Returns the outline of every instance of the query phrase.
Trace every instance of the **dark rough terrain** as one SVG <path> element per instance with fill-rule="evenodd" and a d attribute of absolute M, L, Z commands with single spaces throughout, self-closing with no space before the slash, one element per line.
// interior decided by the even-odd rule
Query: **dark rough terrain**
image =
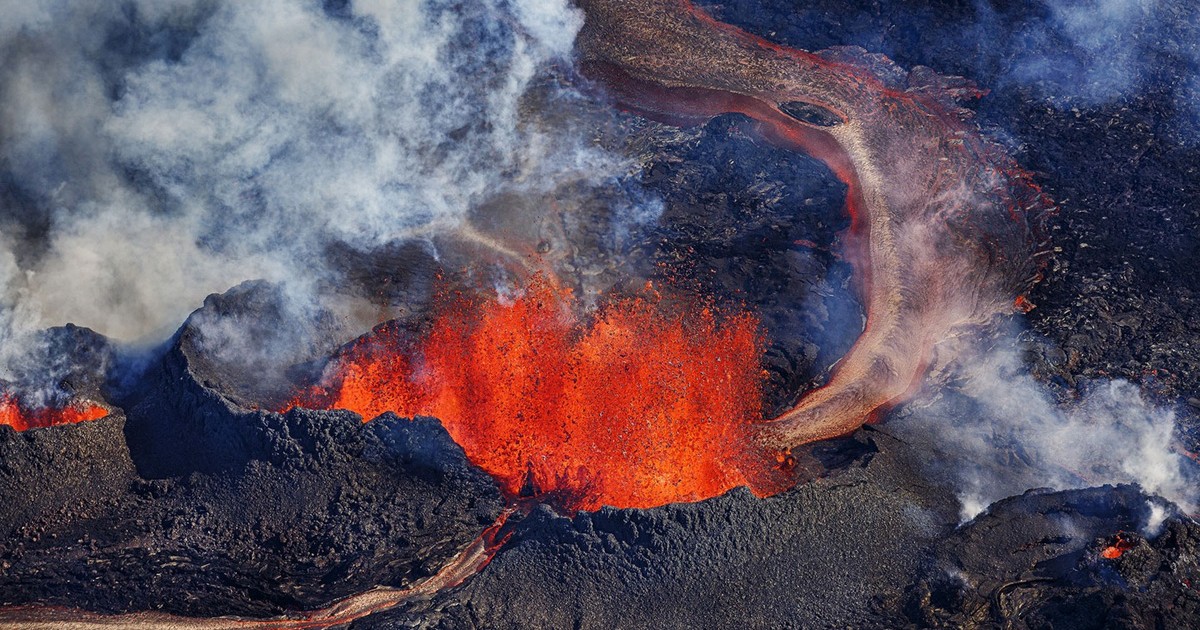
<path fill-rule="evenodd" d="M 357 621 L 352 628 L 634 628 L 847 627 L 1188 628 L 1200 612 L 1200 594 L 1190 585 L 1200 583 L 1200 527 L 1130 485 L 1058 492 L 1037 490 L 999 502 L 968 524 L 957 526 L 957 499 L 920 469 L 920 449 L 867 427 L 852 438 L 815 449 L 826 464 L 839 460 L 832 472 L 782 495 L 761 501 L 740 490 L 707 501 L 646 510 L 603 510 L 569 519 L 541 507 L 516 526 L 514 537 L 485 571 L 456 592 Z M 1119 536 L 1131 546 L 1117 559 L 1105 559 L 1098 554 Z M 1152 541 L 1138 533 L 1154 523 L 1152 503 L 1164 510 Z"/>
<path fill-rule="evenodd" d="M 677 288 L 746 306 L 758 315 L 769 343 L 765 356 L 769 377 L 767 411 L 785 409 L 847 351 L 863 328 L 864 316 L 854 294 L 850 265 L 837 258 L 836 236 L 850 224 L 843 209 L 845 188 L 823 164 L 805 155 L 772 147 L 754 136 L 749 120 L 737 114 L 719 117 L 703 127 L 683 130 L 660 125 L 629 123 L 639 131 L 628 144 L 643 165 L 642 185 L 663 199 L 663 214 L 642 236 L 643 244 L 633 256 L 656 262 L 651 276 Z"/>
<path fill-rule="evenodd" d="M 868 428 L 852 439 L 818 449 L 824 457 L 842 456 L 842 467 L 831 474 L 772 498 L 760 501 L 742 489 L 698 504 L 682 504 L 647 510 L 603 510 L 569 519 L 540 508 L 525 519 L 504 551 L 482 573 L 456 593 L 430 604 L 362 620 L 354 628 L 392 628 L 415 622 L 435 627 L 522 628 L 648 628 L 817 627 L 827 625 L 886 626 L 878 611 L 895 607 L 923 552 L 957 521 L 957 503 L 949 493 L 924 484 L 914 468 L 913 449 Z"/>
<path fill-rule="evenodd" d="M 1038 307 L 1028 315 L 1030 354 L 1040 372 L 1070 390 L 1077 379 L 1121 377 L 1143 385 L 1165 404 L 1179 407 L 1182 438 L 1192 452 L 1200 447 L 1200 320 L 1200 239 L 1200 121 L 1195 112 L 1194 76 L 1200 48 L 1194 25 L 1200 23 L 1200 6 L 1185 2 L 1155 3 L 1160 13 L 1136 20 L 1106 43 L 1114 49 L 1090 50 L 1060 33 L 1050 2 L 944 0 L 844 1 L 733 0 L 708 5 L 716 17 L 788 45 L 814 51 L 836 45 L 856 45 L 888 55 L 905 67 L 923 65 L 971 79 L 991 92 L 974 105 L 980 125 L 1003 143 L 1061 207 L 1051 227 L 1056 256 L 1030 298 Z M 1089 80 L 1084 70 L 1119 63 L 1110 84 Z"/>
<path fill-rule="evenodd" d="M 38 602 L 114 612 L 158 609 L 197 617 L 230 614 L 269 616 L 292 610 L 315 608 L 378 584 L 402 586 L 433 573 L 496 519 L 504 504 L 492 480 L 469 463 L 438 422 L 430 419 L 406 420 L 386 416 L 366 425 L 352 413 L 295 410 L 286 414 L 243 409 L 204 385 L 206 376 L 191 369 L 197 350 L 187 345 L 194 332 L 186 325 L 160 360 L 146 371 L 132 394 L 115 398 L 129 412 L 94 422 L 19 433 L 0 426 L 0 600 L 7 604 Z M 245 286 L 229 294 L 262 307 Z"/>
<path fill-rule="evenodd" d="M 936 544 L 921 578 L 911 587 L 904 609 L 908 622 L 922 627 L 1133 628 L 1187 628 L 1200 618 L 1200 598 L 1193 586 L 1200 578 L 1200 566 L 1195 557 L 1200 548 L 1200 526 L 1188 519 L 1173 518 L 1154 528 L 1152 541 L 1137 533 L 1153 520 L 1152 508 L 1142 493 L 1132 486 L 1103 487 L 1057 493 L 1035 490 L 996 503 L 985 513 Z M 1127 546 L 1117 558 L 1104 558 L 1101 552 L 1118 541 Z"/>
<path fill-rule="evenodd" d="M 909 547 L 853 576 L 839 572 L 828 549 L 864 545 L 880 504 L 867 498 L 896 450 L 884 447 L 865 469 L 826 479 L 762 503 L 736 495 L 708 502 L 713 507 L 682 506 L 622 515 L 610 512 L 567 520 L 543 514 L 530 517 L 539 536 L 522 533 L 480 578 L 434 606 L 364 621 L 362 627 L 400 627 L 419 620 L 440 627 L 698 627 L 930 626 L 949 627 L 1192 628 L 1197 618 L 1197 527 L 1187 518 L 1171 518 L 1151 542 L 1142 537 L 1150 516 L 1148 499 L 1133 487 L 1032 493 L 1001 502 L 959 529 L 945 514 Z M 1050 13 L 1046 6 L 971 2 L 880 2 L 736 0 L 713 6 L 718 17 L 782 42 L 812 50 L 848 43 L 887 53 L 905 66 L 924 65 L 966 76 L 994 90 L 978 104 L 980 124 L 1005 143 L 1062 207 L 1052 227 L 1056 255 L 1034 295 L 1026 342 L 1033 371 L 1064 400 L 1094 378 L 1122 377 L 1142 384 L 1164 404 L 1179 407 L 1181 436 L 1194 449 L 1195 414 L 1184 403 L 1200 408 L 1200 365 L 1192 293 L 1197 287 L 1197 149 L 1177 115 L 1175 93 L 1189 67 L 1169 50 L 1149 55 L 1153 76 L 1133 91 L 1106 100 L 1072 97 L 1068 81 L 1021 82 L 1013 79 L 1021 44 L 1007 42 L 1013 32 L 1034 27 Z M 851 295 L 836 261 L 827 253 L 836 225 L 836 182 L 802 157 L 779 155 L 739 132 L 736 119 L 721 119 L 700 131 L 660 132 L 638 148 L 646 169 L 642 182 L 666 201 L 654 256 L 704 290 L 741 299 L 760 311 L 772 333 L 772 382 L 784 391 L 819 377 L 827 361 L 822 351 L 846 339 L 848 307 L 832 318 L 812 307 L 834 294 Z M 831 490 L 853 494 L 850 514 L 827 510 L 813 487 L 836 486 L 849 475 L 863 475 L 865 485 Z M 855 588 L 887 576 L 908 584 L 897 601 L 878 583 L 873 607 L 854 599 Z M 934 478 L 901 483 L 905 491 L 950 500 Z M 1136 546 L 1114 561 L 1097 555 L 1119 533 Z M 701 551 L 713 548 L 744 550 L 731 565 L 707 563 Z M 723 525 L 729 513 L 756 535 L 753 544 Z M 773 526 L 796 516 L 793 511 L 821 514 L 820 524 L 790 519 L 795 532 Z M 716 524 L 679 519 L 698 510 L 717 512 Z M 775 302 L 806 305 L 805 314 L 775 313 Z M 769 567 L 756 564 L 761 553 L 792 559 Z M 841 334 L 825 333 L 826 318 L 841 319 Z M 1086 52 L 1064 47 L 1077 63 L 1089 63 Z M 1171 33 L 1149 33 L 1138 35 L 1171 43 Z M 790 246 L 793 240 L 814 241 L 816 248 Z"/>

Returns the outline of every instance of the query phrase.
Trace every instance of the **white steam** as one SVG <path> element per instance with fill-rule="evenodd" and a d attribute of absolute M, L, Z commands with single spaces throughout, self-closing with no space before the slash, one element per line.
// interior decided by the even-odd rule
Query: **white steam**
<path fill-rule="evenodd" d="M 1176 122 L 1193 136 L 1200 121 L 1200 101 L 1197 97 L 1200 72 L 1200 4 L 1173 0 L 1042 0 L 1024 8 L 1007 11 L 1008 17 L 1001 20 L 992 1 L 976 0 L 973 5 L 979 20 L 969 38 L 983 45 L 1002 48 L 1007 79 L 1029 86 L 1060 107 L 1087 107 L 1120 101 L 1147 90 L 1168 90 L 1176 104 Z M 1179 136 L 1188 140 L 1186 131 Z"/>
<path fill-rule="evenodd" d="M 902 433 L 937 431 L 937 457 L 929 464 L 958 485 L 963 520 L 971 519 L 994 501 L 1040 486 L 1061 489 L 1096 486 L 1107 483 L 1136 483 L 1150 493 L 1165 497 L 1191 513 L 1199 503 L 1200 492 L 1183 457 L 1175 451 L 1175 413 L 1149 403 L 1136 385 L 1122 380 L 1095 382 L 1080 399 L 1060 403 L 1052 401 L 1046 386 L 1035 380 L 1022 361 L 1011 336 L 1002 336 L 989 351 L 960 348 L 943 378 L 948 377 L 948 387 L 934 398 L 910 406 L 894 426 Z"/>
<path fill-rule="evenodd" d="M 536 194 L 573 180 L 602 181 L 628 167 L 585 142 L 583 135 L 545 129 L 523 121 L 522 99 L 542 68 L 568 57 L 583 16 L 564 0 L 482 0 L 465 4 L 438 0 L 260 0 L 96 0 L 0 0 L 0 304 L 0 353 L 14 351 L 16 341 L 36 329 L 72 322 L 120 339 L 162 338 L 208 295 L 256 277 L 282 282 L 303 295 L 322 279 L 331 243 L 366 251 L 385 244 L 454 230 L 483 202 L 508 192 Z M 0 380 L 7 362 L 0 354 Z"/>

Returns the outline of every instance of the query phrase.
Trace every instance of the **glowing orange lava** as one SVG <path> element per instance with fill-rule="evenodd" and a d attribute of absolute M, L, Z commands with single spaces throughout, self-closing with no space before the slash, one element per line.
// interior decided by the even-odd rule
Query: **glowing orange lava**
<path fill-rule="evenodd" d="M 0 425 L 8 425 L 21 432 L 33 428 L 40 428 L 66 424 L 72 424 L 100 419 L 108 415 L 109 411 L 104 407 L 88 402 L 79 402 L 61 407 L 52 407 L 29 409 L 9 394 L 0 393 Z"/>
<path fill-rule="evenodd" d="M 522 296 L 509 300 L 458 293 L 442 301 L 428 331 L 417 337 L 387 323 L 359 340 L 334 361 L 325 383 L 299 396 L 290 406 L 350 409 L 368 420 L 388 410 L 403 416 L 437 416 L 472 461 L 494 477 L 509 496 L 536 495 L 569 510 L 614 507 L 648 507 L 715 496 L 743 484 L 761 496 L 785 490 L 789 480 L 774 456 L 749 436 L 750 425 L 761 420 L 762 350 L 756 318 L 745 313 L 720 316 L 709 308 L 690 308 L 654 294 L 615 300 L 583 319 L 572 294 L 537 280 Z"/>
<path fill-rule="evenodd" d="M 1118 534 L 1114 543 L 1103 549 L 1100 554 L 1104 559 L 1116 559 L 1122 556 L 1124 552 L 1130 549 L 1134 546 L 1133 542 Z"/>

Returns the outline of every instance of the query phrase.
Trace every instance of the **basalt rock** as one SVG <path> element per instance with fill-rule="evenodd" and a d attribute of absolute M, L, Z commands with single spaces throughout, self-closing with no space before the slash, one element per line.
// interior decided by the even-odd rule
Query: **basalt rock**
<path fill-rule="evenodd" d="M 1200 580 L 1200 526 L 1160 500 L 1150 498 L 1134 486 L 1103 487 L 1062 492 L 1034 491 L 999 502 L 936 545 L 919 578 L 910 589 L 904 609 L 909 623 L 922 627 L 957 628 L 1045 628 L 1189 628 L 1200 613 L 1200 594 L 1191 585 Z"/>
<path fill-rule="evenodd" d="M 428 419 L 406 420 L 387 415 L 367 425 L 353 413 L 296 410 L 285 414 L 246 409 L 214 386 L 224 377 L 194 342 L 195 329 L 185 326 L 159 361 L 144 372 L 129 398 L 129 413 L 78 425 L 17 432 L 0 426 L 0 524 L 8 534 L 0 545 L 0 591 L 6 604 L 39 603 L 113 612 L 159 609 L 195 617 L 234 614 L 261 616 L 319 607 L 335 599 L 379 585 L 403 586 L 432 574 L 496 519 L 504 505 L 491 478 L 471 465 L 438 422 Z M 208 302 L 269 323 L 273 314 L 259 287 L 243 287 Z"/>

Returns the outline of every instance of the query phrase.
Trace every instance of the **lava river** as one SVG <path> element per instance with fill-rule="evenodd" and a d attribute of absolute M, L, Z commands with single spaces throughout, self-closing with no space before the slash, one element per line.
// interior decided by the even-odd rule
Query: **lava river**
<path fill-rule="evenodd" d="M 685 0 L 580 0 L 587 19 L 577 41 L 582 70 L 606 86 L 624 108 L 671 125 L 694 125 L 728 112 L 753 118 L 763 139 L 823 161 L 848 188 L 846 208 L 852 219 L 843 254 L 852 264 L 867 315 L 867 327 L 824 386 L 808 394 L 761 433 L 766 442 L 784 448 L 849 433 L 905 397 L 920 382 L 936 345 L 962 326 L 987 324 L 997 315 L 1030 308 L 1022 296 L 1039 277 L 1044 247 L 1043 217 L 1053 208 L 1051 202 L 1000 146 L 986 140 L 955 101 L 984 94 L 962 78 L 943 77 L 924 67 L 906 73 L 885 57 L 847 46 L 813 53 L 782 47 L 720 22 Z"/>

